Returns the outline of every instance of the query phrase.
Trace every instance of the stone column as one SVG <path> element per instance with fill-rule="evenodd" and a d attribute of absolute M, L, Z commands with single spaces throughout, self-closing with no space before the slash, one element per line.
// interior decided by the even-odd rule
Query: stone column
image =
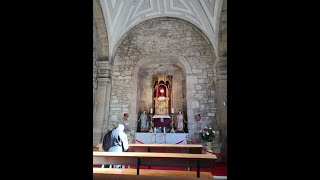
<path fill-rule="evenodd" d="M 217 116 L 217 125 L 216 130 L 219 131 L 219 137 L 216 141 L 219 145 L 221 148 L 221 152 L 225 154 L 227 153 L 227 57 L 219 57 L 215 67 L 216 67 L 216 72 L 217 102 L 217 109 L 218 107 Z"/>
<path fill-rule="evenodd" d="M 108 61 L 97 61 L 98 72 L 97 76 L 98 80 L 98 83 L 96 93 L 95 118 L 93 122 L 93 145 L 95 145 L 102 142 L 102 140 L 104 133 L 108 126 L 107 122 L 108 116 L 110 99 L 111 83 L 110 69 L 111 69 Z"/>
<path fill-rule="evenodd" d="M 196 122 L 195 119 L 195 115 L 194 108 L 199 108 L 199 102 L 195 100 L 194 99 L 194 94 L 196 93 L 195 86 L 196 85 L 198 81 L 197 76 L 195 76 L 191 74 L 186 74 L 186 96 L 187 110 L 187 114 L 188 124 L 187 126 L 190 137 L 190 139 L 194 139 L 194 140 L 198 139 L 199 136 L 196 134 L 199 129 L 199 122 Z"/>

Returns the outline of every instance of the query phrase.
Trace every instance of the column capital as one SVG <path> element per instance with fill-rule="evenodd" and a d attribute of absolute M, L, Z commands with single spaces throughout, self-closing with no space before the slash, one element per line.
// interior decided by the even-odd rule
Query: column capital
<path fill-rule="evenodd" d="M 98 80 L 98 85 L 100 83 L 104 83 L 105 82 L 109 83 L 111 79 L 107 77 L 99 77 Z"/>
<path fill-rule="evenodd" d="M 218 76 L 226 76 L 227 74 L 227 57 L 219 57 L 217 62 L 216 63 L 216 71 Z"/>
<path fill-rule="evenodd" d="M 99 80 L 101 78 L 106 78 L 110 79 L 110 74 L 111 66 L 110 66 L 108 61 L 96 61 L 96 63 L 98 70 L 98 76 Z"/>

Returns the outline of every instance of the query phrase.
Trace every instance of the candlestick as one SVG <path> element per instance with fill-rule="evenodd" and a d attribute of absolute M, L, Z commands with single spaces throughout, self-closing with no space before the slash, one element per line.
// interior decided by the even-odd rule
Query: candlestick
<path fill-rule="evenodd" d="M 166 130 L 164 126 L 164 135 L 166 132 Z"/>
<path fill-rule="evenodd" d="M 172 107 L 171 112 L 174 113 L 174 108 L 173 109 Z"/>
<path fill-rule="evenodd" d="M 175 133 L 174 128 L 174 116 L 172 114 L 171 125 L 171 129 L 170 133 Z"/>
<path fill-rule="evenodd" d="M 153 109 L 151 107 L 150 109 L 150 113 L 152 114 L 153 113 Z"/>
<path fill-rule="evenodd" d="M 156 134 L 156 127 L 154 127 L 154 134 Z"/>

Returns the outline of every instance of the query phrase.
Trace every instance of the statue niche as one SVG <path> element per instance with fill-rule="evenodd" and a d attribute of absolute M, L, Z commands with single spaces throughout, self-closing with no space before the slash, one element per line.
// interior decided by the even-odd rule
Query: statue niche
<path fill-rule="evenodd" d="M 170 113 L 169 110 L 171 108 L 170 103 L 171 105 L 170 90 L 170 86 L 172 78 L 172 76 L 156 76 L 158 77 L 154 77 L 154 86 L 153 101 L 155 109 L 155 115 L 167 115 Z"/>
<path fill-rule="evenodd" d="M 169 76 L 155 75 L 157 76 L 153 76 L 153 87 L 152 106 L 155 110 L 154 115 L 152 118 L 153 124 L 154 122 L 154 127 L 166 127 L 167 130 L 169 130 L 171 121 L 170 110 L 172 106 L 172 95 L 171 90 L 172 92 L 172 85 L 171 87 L 172 81 L 172 77 L 174 76 Z"/>
<path fill-rule="evenodd" d="M 167 115 L 168 113 L 168 104 L 169 98 L 167 96 L 168 93 L 166 92 L 168 91 L 166 86 L 164 85 L 159 85 L 157 86 L 156 87 L 156 97 L 154 98 L 155 104 L 155 114 L 160 115 Z"/>

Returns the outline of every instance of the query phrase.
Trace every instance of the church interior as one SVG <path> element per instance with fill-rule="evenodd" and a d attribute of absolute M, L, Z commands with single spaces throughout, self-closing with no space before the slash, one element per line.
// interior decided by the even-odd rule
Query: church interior
<path fill-rule="evenodd" d="M 180 179 L 227 179 L 226 165 L 227 159 L 227 0 L 93 0 L 93 141 L 94 153 L 93 157 L 94 165 L 109 163 L 116 163 L 123 164 L 121 169 L 94 167 L 94 179 Z M 123 124 L 128 138 L 129 150 L 120 154 L 114 154 L 101 150 L 101 144 L 106 133 L 116 128 L 118 124 Z"/>

